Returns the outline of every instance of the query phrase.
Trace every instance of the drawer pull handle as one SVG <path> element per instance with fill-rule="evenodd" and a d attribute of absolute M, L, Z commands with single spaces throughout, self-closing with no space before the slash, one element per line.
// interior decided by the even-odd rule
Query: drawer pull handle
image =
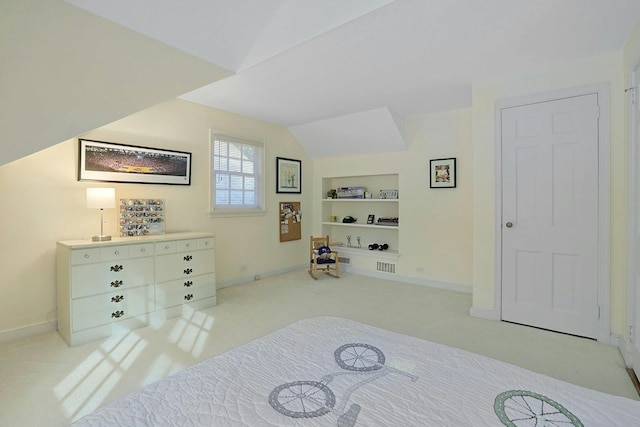
<path fill-rule="evenodd" d="M 116 250 L 114 253 L 115 255 L 119 255 L 120 254 L 119 251 Z"/>
<path fill-rule="evenodd" d="M 189 268 L 187 269 L 186 269 L 183 271 L 185 275 L 186 273 L 187 275 L 192 273 L 193 271 L 193 269 Z"/>
<path fill-rule="evenodd" d="M 182 258 L 186 261 L 189 261 L 193 259 L 194 258 L 190 255 L 186 255 L 188 256 L 184 256 L 184 258 Z"/>
<path fill-rule="evenodd" d="M 188 248 L 190 247 L 190 243 L 188 243 L 184 246 Z"/>
<path fill-rule="evenodd" d="M 118 303 L 121 302 L 124 298 L 124 296 L 122 295 L 117 295 L 113 297 L 112 296 L 111 301 L 114 302 Z"/>
<path fill-rule="evenodd" d="M 193 282 L 192 281 L 188 281 L 184 283 L 185 288 L 186 287 L 189 287 L 193 285 Z"/>
<path fill-rule="evenodd" d="M 146 252 L 146 250 L 147 249 L 143 248 L 141 250 L 142 253 Z"/>
<path fill-rule="evenodd" d="M 89 254 L 85 254 L 84 257 L 86 259 L 87 259 L 91 256 Z"/>
<path fill-rule="evenodd" d="M 167 244 L 164 248 L 165 250 L 169 250 L 170 246 L 168 245 Z"/>
<path fill-rule="evenodd" d="M 121 265 L 115 265 L 110 267 L 110 271 L 118 272 L 119 271 L 123 270 L 123 266 Z"/>
<path fill-rule="evenodd" d="M 193 297 L 193 294 L 188 294 L 186 295 L 185 295 L 184 299 L 188 301 L 192 299 L 193 299 L 194 295 Z"/>
<path fill-rule="evenodd" d="M 114 318 L 119 318 L 123 316 L 124 315 L 124 311 L 122 310 L 120 310 L 113 313 L 112 313 L 111 317 Z"/>
<path fill-rule="evenodd" d="M 117 280 L 110 283 L 110 286 L 113 287 L 117 288 L 123 285 L 123 281 L 121 280 Z"/>

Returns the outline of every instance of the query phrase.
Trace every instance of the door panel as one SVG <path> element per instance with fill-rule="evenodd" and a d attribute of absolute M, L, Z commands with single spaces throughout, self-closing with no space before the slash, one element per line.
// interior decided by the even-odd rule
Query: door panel
<path fill-rule="evenodd" d="M 502 200 L 503 204 L 502 217 L 502 319 L 515 322 L 593 338 L 597 336 L 598 312 L 597 302 L 598 276 L 598 116 L 597 95 L 593 94 L 502 109 Z"/>

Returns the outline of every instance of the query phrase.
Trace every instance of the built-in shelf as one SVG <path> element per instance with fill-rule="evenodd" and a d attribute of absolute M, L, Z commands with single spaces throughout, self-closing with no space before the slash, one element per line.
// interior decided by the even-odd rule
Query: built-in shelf
<path fill-rule="evenodd" d="M 340 246 L 335 246 L 334 249 L 338 252 L 339 256 L 346 254 L 365 256 L 384 259 L 398 259 L 400 255 L 397 251 L 390 250 L 384 251 L 374 250 L 370 250 L 364 247 L 363 248 Z"/>
<path fill-rule="evenodd" d="M 332 222 L 322 222 L 322 225 L 336 226 L 347 227 L 358 227 L 365 228 L 388 229 L 393 229 L 397 230 L 399 226 L 393 226 L 381 225 L 361 223 L 352 223 Z"/>
<path fill-rule="evenodd" d="M 369 203 L 373 202 L 380 203 L 395 203 L 399 202 L 399 199 L 360 199 L 338 198 L 334 199 L 326 198 L 321 200 L 324 202 L 344 202 Z"/>
<path fill-rule="evenodd" d="M 400 200 L 396 198 L 385 198 L 385 195 L 393 197 L 399 197 L 399 174 L 395 173 L 382 174 L 327 177 L 322 179 L 321 217 L 322 233 L 330 236 L 330 241 L 345 245 L 335 247 L 341 256 L 352 258 L 351 265 L 360 268 L 376 270 L 378 262 L 389 262 L 399 259 L 399 227 L 398 222 L 384 222 L 379 226 L 378 219 L 400 218 Z M 373 198 L 333 198 L 326 196 L 344 187 L 348 187 L 364 189 L 364 195 L 371 194 Z M 369 250 L 368 246 L 373 243 L 382 244 L 387 244 L 389 249 L 384 251 L 376 250 Z M 345 217 L 358 218 L 356 223 L 342 223 Z M 359 240 L 362 247 L 356 247 Z M 367 223 L 370 219 L 374 223 Z M 350 240 L 351 246 L 347 246 Z"/>

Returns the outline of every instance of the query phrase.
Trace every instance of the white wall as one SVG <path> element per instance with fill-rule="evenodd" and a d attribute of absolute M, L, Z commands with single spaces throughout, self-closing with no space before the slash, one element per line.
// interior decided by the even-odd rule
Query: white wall
<path fill-rule="evenodd" d="M 610 84 L 611 143 L 611 327 L 614 333 L 620 334 L 624 328 L 626 292 L 626 175 L 627 171 L 626 144 L 623 133 L 624 95 L 622 56 L 621 52 L 613 54 L 572 63 L 530 75 L 516 77 L 498 82 L 477 83 L 473 85 L 473 162 L 474 166 L 473 209 L 473 307 L 480 309 L 494 309 L 495 260 L 494 221 L 496 215 L 495 206 L 495 106 L 496 101 L 524 95 L 541 93 L 606 82 Z"/>
<path fill-rule="evenodd" d="M 471 288 L 472 279 L 472 189 L 473 169 L 471 138 L 471 110 L 461 110 L 411 117 L 407 119 L 408 150 L 400 152 L 316 159 L 314 165 L 313 233 L 318 235 L 322 234 L 321 219 L 322 177 L 399 173 L 400 208 L 399 251 L 401 255 L 396 264 L 396 274 L 427 282 L 431 281 Z M 429 189 L 429 159 L 457 157 L 457 189 Z"/>
<path fill-rule="evenodd" d="M 303 209 L 311 206 L 311 163 L 286 128 L 179 100 L 172 100 L 143 111 L 82 136 L 90 139 L 193 152 L 192 186 L 181 186 L 77 182 L 78 139 L 67 141 L 0 167 L 0 222 L 2 229 L 0 233 L 0 282 L 0 332 L 31 326 L 53 324 L 56 318 L 55 251 L 57 240 L 89 238 L 99 232 L 99 212 L 86 208 L 85 188 L 94 186 L 115 187 L 117 198 L 162 198 L 166 200 L 166 232 L 194 230 L 216 233 L 216 251 L 217 281 L 225 283 L 297 266 L 306 262 L 308 243 L 306 239 L 283 243 L 279 242 L 278 201 L 300 201 Z M 266 144 L 266 216 L 234 218 L 209 218 L 207 211 L 209 200 L 209 153 L 208 142 L 209 128 L 214 128 L 229 135 L 256 140 L 264 140 Z M 303 162 L 303 191 L 301 195 L 275 195 L 275 156 L 299 159 Z M 116 210 L 105 210 L 105 233 L 116 234 Z M 303 217 L 302 234 L 308 236 L 311 229 L 310 218 Z"/>

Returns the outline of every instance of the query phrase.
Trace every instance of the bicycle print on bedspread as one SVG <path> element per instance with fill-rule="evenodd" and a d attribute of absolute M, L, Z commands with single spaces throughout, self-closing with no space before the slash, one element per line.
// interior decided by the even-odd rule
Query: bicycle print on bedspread
<path fill-rule="evenodd" d="M 347 411 L 345 409 L 353 393 L 361 387 L 393 372 L 409 377 L 415 383 L 419 377 L 385 365 L 385 355 L 378 347 L 364 343 L 349 343 L 338 347 L 334 353 L 336 364 L 344 370 L 324 375 L 320 381 L 310 380 L 302 380 L 285 383 L 274 388 L 269 396 L 269 403 L 279 413 L 292 418 L 312 418 L 332 414 L 337 417 L 337 427 L 354 427 L 362 406 L 352 403 Z M 582 422 L 562 405 L 543 395 L 525 390 L 510 390 L 499 394 L 494 401 L 494 411 L 501 423 L 508 427 L 524 427 L 528 426 L 545 427 L 571 425 L 575 427 L 583 427 Z M 329 385 L 336 377 L 343 375 L 362 375 L 366 373 L 366 377 L 347 388 L 339 402 Z"/>
<path fill-rule="evenodd" d="M 364 343 L 349 343 L 338 347 L 334 353 L 335 362 L 344 370 L 328 374 L 322 377 L 320 381 L 308 380 L 303 380 L 286 383 L 276 387 L 269 395 L 269 402 L 276 411 L 291 418 L 308 418 L 319 417 L 331 413 L 337 417 L 337 427 L 350 427 L 354 426 L 361 408 L 358 404 L 352 403 L 348 410 L 344 410 L 352 394 L 361 387 L 393 372 L 409 377 L 414 383 L 419 377 L 385 365 L 386 358 L 383 352 L 378 348 L 372 345 Z M 338 376 L 347 375 L 361 375 L 368 374 L 365 378 L 350 386 L 338 403 L 334 393 L 328 385 Z"/>

